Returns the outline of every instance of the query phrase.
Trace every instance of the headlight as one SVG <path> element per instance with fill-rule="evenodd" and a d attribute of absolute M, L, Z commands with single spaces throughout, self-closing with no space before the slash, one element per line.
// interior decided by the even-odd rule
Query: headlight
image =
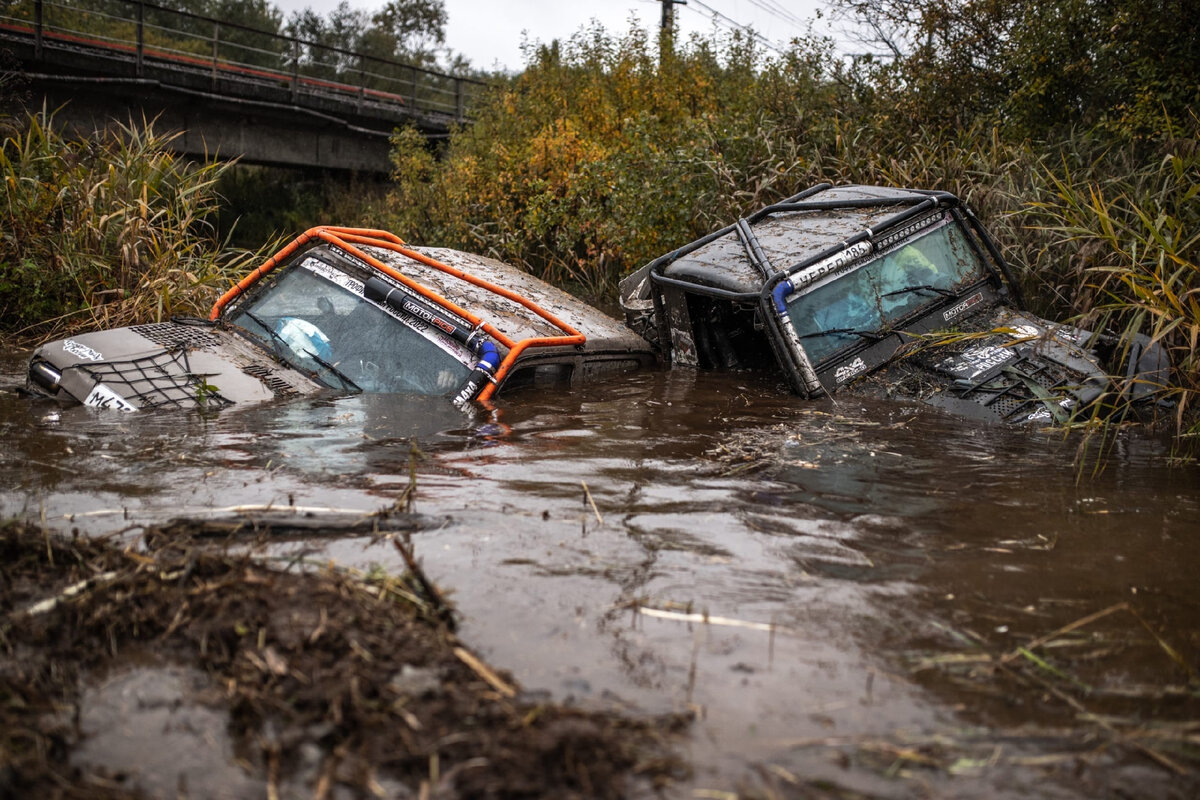
<path fill-rule="evenodd" d="M 33 383 L 52 394 L 57 393 L 60 387 L 62 373 L 47 362 L 43 361 L 36 361 L 30 364 L 29 377 Z"/>

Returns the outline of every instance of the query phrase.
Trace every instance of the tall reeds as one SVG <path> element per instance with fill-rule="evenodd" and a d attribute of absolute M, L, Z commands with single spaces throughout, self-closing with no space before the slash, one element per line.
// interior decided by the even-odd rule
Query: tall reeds
<path fill-rule="evenodd" d="M 156 131 L 152 122 L 133 123 L 83 139 L 67 137 L 55 125 L 53 111 L 30 114 L 0 146 L 0 332 L 27 338 L 54 334 L 80 327 L 114 326 L 204 312 L 227 273 L 241 271 L 247 254 L 222 250 L 209 221 L 220 201 L 213 187 L 225 166 L 216 162 L 195 162 L 177 156 L 167 149 L 172 137 Z"/>
<path fill-rule="evenodd" d="M 1045 282 L 1070 289 L 1070 310 L 1084 327 L 1146 334 L 1166 348 L 1175 367 L 1172 393 L 1177 404 L 1177 425 L 1183 430 L 1186 419 L 1195 418 L 1197 395 L 1200 391 L 1200 135 L 1200 119 L 1190 119 L 1191 135 L 1179 136 L 1172 126 L 1160 142 L 1134 147 L 1108 149 L 1096 159 L 1073 170 L 1067 163 L 1041 166 L 1044 189 L 1028 205 L 1025 213 L 1033 228 L 1051 235 L 1050 247 L 1035 255 L 1035 271 Z"/>

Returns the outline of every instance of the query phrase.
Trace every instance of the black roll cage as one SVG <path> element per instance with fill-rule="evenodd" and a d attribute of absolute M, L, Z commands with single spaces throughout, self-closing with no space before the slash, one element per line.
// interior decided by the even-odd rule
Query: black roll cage
<path fill-rule="evenodd" d="M 781 282 L 813 265 L 834 257 L 861 242 L 871 242 L 916 217 L 940 209 L 947 209 L 968 234 L 967 240 L 994 280 L 1008 291 L 1017 308 L 1024 311 L 1025 303 L 1021 289 L 995 242 L 968 206 L 951 193 L 937 190 L 904 189 L 910 196 L 832 200 L 820 200 L 820 194 L 834 188 L 831 183 L 820 183 L 777 203 L 766 206 L 752 214 L 654 260 L 647 267 L 651 284 L 677 288 L 686 293 L 767 309 L 771 308 L 773 292 Z M 898 212 L 801 261 L 781 269 L 775 266 L 765 254 L 753 230 L 755 224 L 775 213 L 845 209 L 881 208 L 890 206 L 903 207 Z M 735 233 L 750 263 L 763 277 L 763 287 L 757 292 L 738 292 L 666 276 L 662 271 L 674 261 L 730 233 Z M 763 318 L 773 334 L 769 340 L 780 361 L 790 367 L 785 370 L 794 389 L 806 396 L 814 395 L 813 374 L 806 385 L 803 375 L 812 372 L 812 365 L 800 365 L 790 347 L 781 346 L 785 334 L 772 314 L 764 313 Z M 651 292 L 657 320 L 667 320 L 660 291 Z"/>

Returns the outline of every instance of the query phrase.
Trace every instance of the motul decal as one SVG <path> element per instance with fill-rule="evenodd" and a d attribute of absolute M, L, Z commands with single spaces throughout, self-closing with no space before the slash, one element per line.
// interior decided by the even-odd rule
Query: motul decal
<path fill-rule="evenodd" d="M 949 321 L 955 318 L 983 300 L 983 292 L 978 292 L 949 309 L 942 314 L 945 321 Z"/>
<path fill-rule="evenodd" d="M 432 324 L 449 334 L 453 334 L 456 328 L 453 324 L 433 314 L 425 308 L 406 299 L 402 303 L 403 310 L 408 313 Z"/>

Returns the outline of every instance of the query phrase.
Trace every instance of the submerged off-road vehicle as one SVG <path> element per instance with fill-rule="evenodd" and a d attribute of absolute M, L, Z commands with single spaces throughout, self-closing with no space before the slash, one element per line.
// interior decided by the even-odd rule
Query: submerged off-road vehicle
<path fill-rule="evenodd" d="M 32 354 L 25 391 L 83 405 L 128 412 L 160 408 L 209 408 L 319 393 L 396 393 L 443 396 L 461 405 L 517 386 L 570 384 L 640 368 L 655 361 L 648 345 L 611 318 L 562 291 L 499 261 L 454 250 L 410 246 L 389 232 L 319 226 L 306 232 L 240 281 L 215 303 L 208 320 L 179 320 L 82 334 L 45 344 Z"/>
<path fill-rule="evenodd" d="M 1163 349 L 1143 335 L 1127 340 L 1049 322 L 1024 311 L 1020 290 L 994 242 L 967 206 L 946 192 L 820 184 L 657 259 L 622 281 L 621 298 L 629 325 L 655 344 L 672 364 L 710 368 L 764 368 L 781 370 L 793 390 L 804 397 L 832 395 L 849 387 L 915 398 L 972 418 L 1013 423 L 1062 423 L 1100 409 L 1152 404 L 1169 379 L 1169 363 Z"/>

